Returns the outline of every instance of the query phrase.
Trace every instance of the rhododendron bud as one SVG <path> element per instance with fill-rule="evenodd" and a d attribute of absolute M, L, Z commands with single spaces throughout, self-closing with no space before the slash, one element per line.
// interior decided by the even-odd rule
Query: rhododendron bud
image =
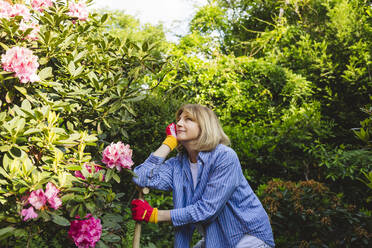
<path fill-rule="evenodd" d="M 12 9 L 12 4 L 11 6 L 8 2 L 0 0 L 0 18 L 2 18 L 9 19 L 11 15 Z"/>
<path fill-rule="evenodd" d="M 26 48 L 17 46 L 10 49 L 4 54 L 3 54 L 1 59 L 2 65 L 4 70 L 12 72 L 15 72 L 15 74 L 20 80 L 23 83 L 39 81 L 40 80 L 36 72 L 39 65 L 37 61 L 39 57 L 33 55 L 32 51 Z"/>
<path fill-rule="evenodd" d="M 82 21 L 83 21 L 87 20 L 88 16 L 88 11 L 85 3 L 81 2 L 77 3 L 73 2 L 69 2 L 69 10 L 68 15 L 72 17 L 75 17 Z"/>
<path fill-rule="evenodd" d="M 21 215 L 25 217 L 24 218 L 23 220 L 25 221 L 29 219 L 32 219 L 38 217 L 38 214 L 35 212 L 33 207 L 32 206 L 27 209 L 23 209 L 21 212 Z"/>
<path fill-rule="evenodd" d="M 41 209 L 46 203 L 47 199 L 43 190 L 44 189 L 39 189 L 35 191 L 32 191 L 28 199 L 29 203 L 34 207 L 37 209 Z"/>
<path fill-rule="evenodd" d="M 32 7 L 37 10 L 41 12 L 42 12 L 46 9 L 53 6 L 53 4 L 51 0 L 32 0 L 31 3 Z"/>
<path fill-rule="evenodd" d="M 53 183 L 49 182 L 46 187 L 45 196 L 46 197 L 48 202 L 51 206 L 52 208 L 57 209 L 62 205 L 62 202 L 60 198 L 58 197 L 59 189 L 57 189 Z"/>
<path fill-rule="evenodd" d="M 16 4 L 12 6 L 12 8 L 11 12 L 10 17 L 21 16 L 22 16 L 25 21 L 29 21 L 31 17 L 31 14 L 29 9 L 26 5 L 20 4 Z"/>
<path fill-rule="evenodd" d="M 91 214 L 89 214 L 84 218 L 88 218 L 84 220 L 75 220 L 70 223 L 70 228 L 68 234 L 74 241 L 76 246 L 80 248 L 95 247 L 96 242 L 98 242 L 101 236 L 102 231 L 102 227 L 100 219 L 93 218 Z M 80 218 L 78 215 L 76 218 Z"/>
<path fill-rule="evenodd" d="M 103 157 L 102 162 L 106 164 L 108 168 L 112 168 L 116 167 L 119 172 L 123 168 L 130 169 L 133 164 L 132 157 L 132 150 L 128 148 L 130 147 L 129 145 L 125 145 L 121 142 L 119 142 L 115 144 L 113 143 L 105 148 L 103 152 Z"/>
<path fill-rule="evenodd" d="M 30 28 L 32 28 L 32 30 L 26 37 L 27 39 L 34 40 L 38 39 L 38 37 L 37 36 L 40 30 L 40 27 L 38 23 L 36 22 L 27 23 L 22 20 L 19 27 L 20 30 L 25 31 Z"/>

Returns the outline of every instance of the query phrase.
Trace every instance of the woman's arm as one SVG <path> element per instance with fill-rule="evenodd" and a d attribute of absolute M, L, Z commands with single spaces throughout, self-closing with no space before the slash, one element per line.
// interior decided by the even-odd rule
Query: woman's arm
<path fill-rule="evenodd" d="M 171 151 L 170 147 L 167 145 L 163 144 L 152 154 L 155 156 L 163 158 L 166 158 Z"/>
<path fill-rule="evenodd" d="M 173 167 L 174 159 L 170 159 L 164 162 L 165 159 L 172 150 L 177 146 L 177 142 L 175 128 L 175 124 L 173 123 L 167 126 L 166 132 L 167 136 L 162 145 L 153 153 L 147 158 L 145 162 L 135 168 L 134 173 L 138 176 L 133 178 L 133 180 L 138 186 L 143 187 L 148 187 L 157 189 L 162 190 L 172 190 L 173 180 Z"/>
<path fill-rule="evenodd" d="M 170 222 L 171 220 L 171 216 L 170 212 L 172 211 L 168 210 L 158 210 L 158 222 Z"/>

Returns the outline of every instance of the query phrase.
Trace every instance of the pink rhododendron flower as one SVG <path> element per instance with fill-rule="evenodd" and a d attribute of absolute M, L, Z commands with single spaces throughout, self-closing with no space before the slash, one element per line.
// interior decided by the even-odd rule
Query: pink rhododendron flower
<path fill-rule="evenodd" d="M 43 190 L 44 189 L 39 189 L 35 191 L 32 191 L 28 199 L 29 203 L 34 207 L 37 209 L 41 209 L 46 203 L 47 199 Z"/>
<path fill-rule="evenodd" d="M 62 205 L 62 201 L 59 197 L 56 197 L 48 199 L 48 202 L 53 209 L 57 209 Z"/>
<path fill-rule="evenodd" d="M 36 72 L 39 65 L 37 61 L 38 61 L 38 56 L 33 55 L 32 51 L 26 48 L 17 46 L 10 49 L 4 54 L 2 56 L 1 60 L 3 69 L 6 71 L 15 72 L 15 74 L 20 80 L 23 83 L 39 81 L 40 80 Z"/>
<path fill-rule="evenodd" d="M 86 179 L 83 175 L 81 171 L 75 171 L 74 173 L 75 177 L 76 177 L 80 178 L 84 180 Z M 89 173 L 92 173 L 92 168 L 91 164 L 87 163 L 84 163 L 84 165 L 87 169 Z M 95 169 L 94 173 L 98 172 L 99 171 L 103 169 L 98 165 L 94 164 L 94 171 Z"/>
<path fill-rule="evenodd" d="M 82 21 L 83 21 L 87 20 L 88 16 L 88 11 L 85 3 L 81 2 L 77 3 L 73 2 L 69 2 L 69 10 L 68 15 L 72 17 L 75 17 Z"/>
<path fill-rule="evenodd" d="M 60 198 L 58 197 L 59 189 L 57 189 L 53 183 L 49 182 L 46 187 L 45 196 L 46 197 L 48 202 L 51 206 L 52 208 L 57 209 L 62 205 L 62 202 Z"/>
<path fill-rule="evenodd" d="M 88 218 L 84 220 L 75 220 L 70 223 L 70 228 L 68 234 L 74 241 L 76 246 L 80 248 L 96 247 L 95 246 L 96 242 L 98 242 L 101 236 L 102 231 L 102 227 L 100 219 L 93 218 L 91 214 L 89 214 L 84 218 Z M 79 216 L 76 217 L 79 218 Z"/>
<path fill-rule="evenodd" d="M 31 2 L 32 8 L 33 8 L 39 11 L 39 12 L 43 12 L 46 9 L 53 6 L 53 4 L 51 0 L 32 0 Z"/>
<path fill-rule="evenodd" d="M 102 162 L 106 164 L 108 168 L 112 168 L 116 167 L 119 172 L 123 168 L 131 169 L 132 164 L 133 166 L 132 155 L 132 151 L 133 150 L 129 149 L 130 145 L 125 145 L 121 142 L 119 142 L 115 144 L 113 143 L 105 148 L 103 152 L 103 157 Z"/>
<path fill-rule="evenodd" d="M 29 9 L 26 5 L 20 4 L 13 4 L 11 12 L 10 17 L 21 16 L 22 16 L 25 21 L 29 21 L 31 16 L 30 10 Z"/>
<path fill-rule="evenodd" d="M 11 15 L 12 9 L 12 5 L 5 1 L 0 0 L 0 18 L 2 18 L 9 19 Z"/>
<path fill-rule="evenodd" d="M 25 221 L 29 219 L 32 219 L 38 217 L 38 214 L 35 212 L 33 207 L 32 206 L 27 209 L 23 209 L 21 212 L 21 215 L 25 217 L 24 218 L 23 220 Z"/>
<path fill-rule="evenodd" d="M 26 37 L 27 39 L 34 40 L 38 39 L 38 37 L 37 36 L 40 30 L 40 27 L 38 23 L 37 22 L 33 22 L 27 23 L 22 20 L 22 21 L 19 28 L 20 30 L 25 31 L 30 28 L 32 28 L 32 30 Z"/>

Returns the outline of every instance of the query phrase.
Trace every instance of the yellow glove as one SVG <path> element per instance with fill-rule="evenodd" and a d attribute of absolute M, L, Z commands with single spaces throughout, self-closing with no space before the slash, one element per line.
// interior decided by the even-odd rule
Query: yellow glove
<path fill-rule="evenodd" d="M 158 223 L 158 208 L 154 208 L 152 213 L 149 219 L 150 224 L 151 223 L 156 223 L 154 224 Z"/>
<path fill-rule="evenodd" d="M 167 145 L 171 150 L 171 151 L 175 148 L 176 148 L 178 143 L 177 140 L 176 129 L 176 125 L 173 123 L 172 123 L 167 126 L 166 131 L 167 136 L 165 140 L 164 139 L 163 144 Z"/>

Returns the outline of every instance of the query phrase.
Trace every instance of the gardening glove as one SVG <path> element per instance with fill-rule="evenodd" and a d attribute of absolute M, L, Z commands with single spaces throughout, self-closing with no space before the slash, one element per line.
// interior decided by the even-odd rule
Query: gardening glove
<path fill-rule="evenodd" d="M 131 212 L 132 210 L 132 216 L 133 220 L 140 221 L 144 221 L 152 223 L 157 223 L 158 221 L 158 209 L 156 208 L 152 208 L 148 202 L 144 200 L 136 199 L 134 199 L 131 203 L 132 207 Z"/>
<path fill-rule="evenodd" d="M 163 144 L 167 145 L 171 150 L 171 151 L 177 146 L 177 142 L 176 127 L 175 123 L 172 123 L 167 126 L 166 131 L 167 136 L 165 140 L 164 139 Z"/>

